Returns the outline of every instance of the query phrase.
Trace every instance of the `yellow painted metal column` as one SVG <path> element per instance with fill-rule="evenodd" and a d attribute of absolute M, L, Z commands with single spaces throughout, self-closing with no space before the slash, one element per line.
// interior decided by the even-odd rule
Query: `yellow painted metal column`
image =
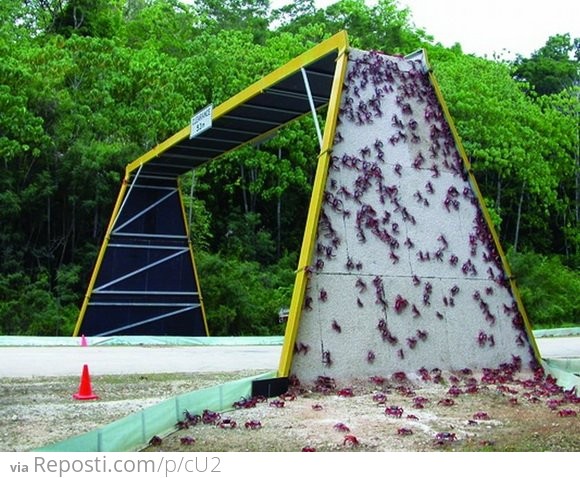
<path fill-rule="evenodd" d="M 92 274 L 79 314 L 73 333 L 74 337 L 78 336 L 88 305 L 91 295 L 92 295 L 96 280 L 100 269 L 108 246 L 110 241 L 110 237 L 117 217 L 119 213 L 126 195 L 131 174 L 127 167 L 124 179 L 123 179 L 120 191 L 117 199 L 107 228 L 105 237 L 100 249 Z"/>
<path fill-rule="evenodd" d="M 278 377 L 287 377 L 290 372 L 294 350 L 294 346 L 298 330 L 304 302 L 306 288 L 308 280 L 308 272 L 307 268 L 310 263 L 314 249 L 318 224 L 327 178 L 339 109 L 344 78 L 348 62 L 348 42 L 345 35 L 344 43 L 339 50 L 328 109 L 321 150 L 318 161 L 307 219 L 290 307 L 278 372 Z"/>

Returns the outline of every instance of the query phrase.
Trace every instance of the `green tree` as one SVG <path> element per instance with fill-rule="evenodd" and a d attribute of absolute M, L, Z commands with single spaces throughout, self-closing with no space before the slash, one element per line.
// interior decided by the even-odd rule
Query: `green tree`
<path fill-rule="evenodd" d="M 195 39 L 205 31 L 199 16 L 191 5 L 177 0 L 133 0 L 125 3 L 124 17 L 125 21 L 124 28 L 118 36 L 126 35 L 126 45 L 135 50 L 149 50 L 161 52 L 184 61 L 194 59 L 205 52 L 204 48 L 197 50 L 192 48 L 195 44 Z"/>
<path fill-rule="evenodd" d="M 279 19 L 280 23 L 279 30 L 307 35 L 310 40 L 317 42 L 341 30 L 348 30 L 350 42 L 356 48 L 380 50 L 392 53 L 407 53 L 414 50 L 431 39 L 424 31 L 413 26 L 410 10 L 406 8 L 401 8 L 395 0 L 379 0 L 374 6 L 368 6 L 364 0 L 341 0 L 330 5 L 324 9 L 314 10 L 313 3 L 306 0 L 293 6 L 288 6 L 274 12 L 274 18 Z"/>
<path fill-rule="evenodd" d="M 552 245 L 551 251 L 563 252 L 569 264 L 580 266 L 580 122 L 580 85 L 564 90 L 557 94 L 545 95 L 537 99 L 538 103 L 542 109 L 544 120 L 541 125 L 545 135 L 553 139 L 552 145 L 556 145 L 565 155 L 559 155 L 555 151 L 552 157 L 562 157 L 563 160 L 555 162 L 553 166 L 560 180 L 558 190 L 558 207 L 551 217 L 551 221 L 557 229 L 563 233 L 560 241 Z"/>
<path fill-rule="evenodd" d="M 200 19 L 206 29 L 214 33 L 221 30 L 234 30 L 250 32 L 253 36 L 253 40 L 257 43 L 263 43 L 268 35 L 270 4 L 269 0 L 194 0 L 193 4 L 201 19 Z"/>
<path fill-rule="evenodd" d="M 568 138 L 565 132 L 570 130 L 566 118 L 555 109 L 542 108 L 534 99 L 527 95 L 525 86 L 514 82 L 508 65 L 466 55 L 457 50 L 431 49 L 436 75 L 440 82 L 445 96 L 485 196 L 493 201 L 492 206 L 502 219 L 501 232 L 503 238 L 518 247 L 524 242 L 531 247 L 539 247 L 543 250 L 550 250 L 554 240 L 551 229 L 551 214 L 561 208 L 566 199 L 559 188 L 560 181 L 573 176 L 573 138 Z"/>
<path fill-rule="evenodd" d="M 567 88 L 580 83 L 580 69 L 578 63 L 580 59 L 580 38 L 571 39 L 570 34 L 559 34 L 550 37 L 544 46 L 532 54 L 530 58 L 518 56 L 514 63 L 514 75 L 516 79 L 529 82 L 539 95 L 558 93 Z"/>
<path fill-rule="evenodd" d="M 122 13 L 125 0 L 24 0 L 25 14 L 24 18 L 30 27 L 49 34 L 57 34 L 68 37 L 74 34 L 83 36 L 110 37 L 115 36 L 122 25 Z"/>
<path fill-rule="evenodd" d="M 193 112 L 210 103 L 219 104 L 335 32 L 347 28 L 352 46 L 404 54 L 433 40 L 413 25 L 411 14 L 392 0 L 381 0 L 371 6 L 360 0 L 344 0 L 318 10 L 312 0 L 300 0 L 271 13 L 268 0 L 199 0 L 191 4 L 175 0 L 6 0 L 0 3 L 0 170 L 0 333 L 70 334 L 126 165 L 187 124 Z M 564 35 L 551 38 L 545 46 L 522 63 L 517 82 L 509 65 L 464 56 L 459 48 L 430 47 L 434 66 L 486 197 L 501 220 L 501 236 L 520 250 L 534 249 L 547 254 L 562 253 L 570 264 L 578 264 L 580 192 L 577 88 L 567 83 L 579 44 Z M 181 179 L 195 250 L 201 252 L 201 278 L 213 334 L 281 333 L 277 320 L 278 307 L 287 306 L 319 147 L 310 115 L 257 145 L 245 147 Z M 543 65 L 557 80 L 556 94 L 537 95 L 547 79 Z M 531 294 L 539 281 L 530 284 Z"/>
<path fill-rule="evenodd" d="M 517 254 L 512 249 L 508 255 L 512 267 L 534 328 L 547 328 L 569 326 L 580 326 L 580 303 L 577 299 L 580 293 L 580 276 L 577 271 L 572 270 L 563 265 L 557 256 L 547 256 L 530 252 Z"/>
<path fill-rule="evenodd" d="M 203 290 L 209 328 L 212 335 L 266 335 L 281 334 L 284 326 L 278 323 L 278 311 L 289 304 L 291 294 L 292 272 L 292 265 L 297 258 L 293 257 L 277 265 L 265 268 L 256 262 L 243 261 L 212 254 L 197 254 L 201 286 Z"/>

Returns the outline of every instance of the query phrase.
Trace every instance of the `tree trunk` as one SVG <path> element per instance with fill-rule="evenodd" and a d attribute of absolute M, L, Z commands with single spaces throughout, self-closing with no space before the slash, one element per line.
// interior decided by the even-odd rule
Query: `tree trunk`
<path fill-rule="evenodd" d="M 194 193 L 195 177 L 194 173 L 191 173 L 191 184 L 189 198 L 190 196 L 190 201 L 188 219 L 188 223 L 187 227 L 191 229 L 191 227 L 193 216 L 193 209 Z M 189 237 L 190 235 L 191 237 L 191 231 L 187 231 Z"/>
<path fill-rule="evenodd" d="M 76 223 L 76 216 L 77 212 L 76 203 L 76 199 L 73 203 L 72 208 L 73 209 L 72 213 L 71 222 L 72 220 L 71 229 L 71 238 L 70 255 L 71 261 L 74 257 L 74 252 L 75 254 L 77 236 Z"/>
<path fill-rule="evenodd" d="M 82 25 L 84 22 L 84 16 L 83 12 L 78 10 L 76 6 L 73 9 L 73 13 L 74 29 L 79 29 Z"/>
<path fill-rule="evenodd" d="M 257 199 L 257 192 L 253 191 L 253 193 L 250 189 L 250 209 L 251 213 L 256 211 Z M 250 184 L 252 184 L 256 182 L 257 176 L 257 172 L 256 168 L 250 168 L 249 174 L 250 178 Z"/>
<path fill-rule="evenodd" d="M 279 260 L 281 253 L 281 198 L 282 192 L 281 194 L 280 188 L 278 188 L 279 191 L 277 197 L 276 220 L 277 233 L 276 240 L 276 251 L 277 257 Z M 278 159 L 280 163 L 281 157 L 282 153 L 281 148 L 279 148 L 278 153 Z M 280 180 L 278 177 L 278 186 L 279 186 Z"/>
<path fill-rule="evenodd" d="M 496 199 L 495 203 L 496 213 L 501 216 L 500 212 L 501 208 L 501 195 L 502 189 L 501 176 L 498 174 L 496 186 Z"/>
<path fill-rule="evenodd" d="M 93 218 L 93 239 L 96 239 L 98 235 L 99 211 L 99 209 L 98 204 L 95 208 Z"/>
<path fill-rule="evenodd" d="M 576 146 L 576 227 L 580 222 L 580 153 L 578 150 L 580 147 L 580 138 L 578 138 L 578 146 Z"/>
<path fill-rule="evenodd" d="M 580 128 L 578 128 L 577 146 L 575 153 L 575 163 L 576 167 L 575 176 L 575 194 L 574 217 L 574 224 L 577 229 L 580 225 Z M 566 256 L 568 260 L 569 254 L 567 238 L 567 234 L 564 234 L 566 246 Z M 564 222 L 564 227 L 566 227 L 566 222 Z"/>
<path fill-rule="evenodd" d="M 47 217 L 47 247 L 50 247 L 51 241 L 52 232 L 51 229 L 52 213 L 51 200 L 50 196 L 51 195 L 47 196 L 47 201 L 46 205 L 47 209 L 46 211 Z"/>
<path fill-rule="evenodd" d="M 246 190 L 246 186 L 245 173 L 243 164 L 240 164 L 241 183 L 244 208 L 244 211 L 247 215 L 248 211 L 248 203 Z"/>
<path fill-rule="evenodd" d="M 563 235 L 564 243 L 565 256 L 567 261 L 569 260 L 570 253 L 569 248 L 568 238 L 568 234 L 564 233 Z M 563 230 L 566 226 L 567 222 L 567 209 L 564 209 L 563 214 L 563 224 L 561 227 Z"/>
<path fill-rule="evenodd" d="M 518 207 L 516 224 L 516 228 L 514 242 L 514 251 L 518 251 L 517 250 L 519 239 L 519 235 L 521 219 L 521 215 L 524 197 L 525 192 L 525 188 L 526 182 L 524 181 L 522 185 L 519 202 Z"/>

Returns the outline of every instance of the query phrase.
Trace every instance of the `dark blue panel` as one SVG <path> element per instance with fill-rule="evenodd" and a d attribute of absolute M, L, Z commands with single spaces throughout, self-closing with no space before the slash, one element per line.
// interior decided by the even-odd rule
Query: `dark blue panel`
<path fill-rule="evenodd" d="M 140 181 L 130 189 L 131 193 L 125 202 L 105 252 L 79 333 L 87 335 L 167 335 L 206 336 L 205 327 L 191 254 L 189 248 L 179 193 L 168 194 L 177 188 L 177 181 L 155 180 L 151 178 Z M 176 238 L 166 236 L 181 236 Z"/>
<path fill-rule="evenodd" d="M 178 310 L 177 308 L 147 307 L 135 307 L 93 306 L 88 309 L 84 319 L 81 333 L 86 336 L 109 335 L 147 335 L 194 336 L 202 336 L 206 335 L 200 308 L 170 315 Z M 169 315 L 162 319 L 148 321 L 161 315 Z M 145 321 L 147 322 L 141 325 L 134 325 Z"/>

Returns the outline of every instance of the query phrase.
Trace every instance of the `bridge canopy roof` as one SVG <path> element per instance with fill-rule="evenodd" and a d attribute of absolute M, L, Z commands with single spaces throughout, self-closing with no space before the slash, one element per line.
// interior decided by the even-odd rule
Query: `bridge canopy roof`
<path fill-rule="evenodd" d="M 127 166 L 127 173 L 131 174 L 141 168 L 140 175 L 171 179 L 178 176 L 226 153 L 234 150 L 246 144 L 258 142 L 289 122 L 327 105 L 330 98 L 338 54 L 345 52 L 348 46 L 348 40 L 345 32 L 341 32 L 286 64 L 213 109 L 211 113 L 211 126 L 195 136 L 191 137 L 191 125 L 189 125 Z"/>

